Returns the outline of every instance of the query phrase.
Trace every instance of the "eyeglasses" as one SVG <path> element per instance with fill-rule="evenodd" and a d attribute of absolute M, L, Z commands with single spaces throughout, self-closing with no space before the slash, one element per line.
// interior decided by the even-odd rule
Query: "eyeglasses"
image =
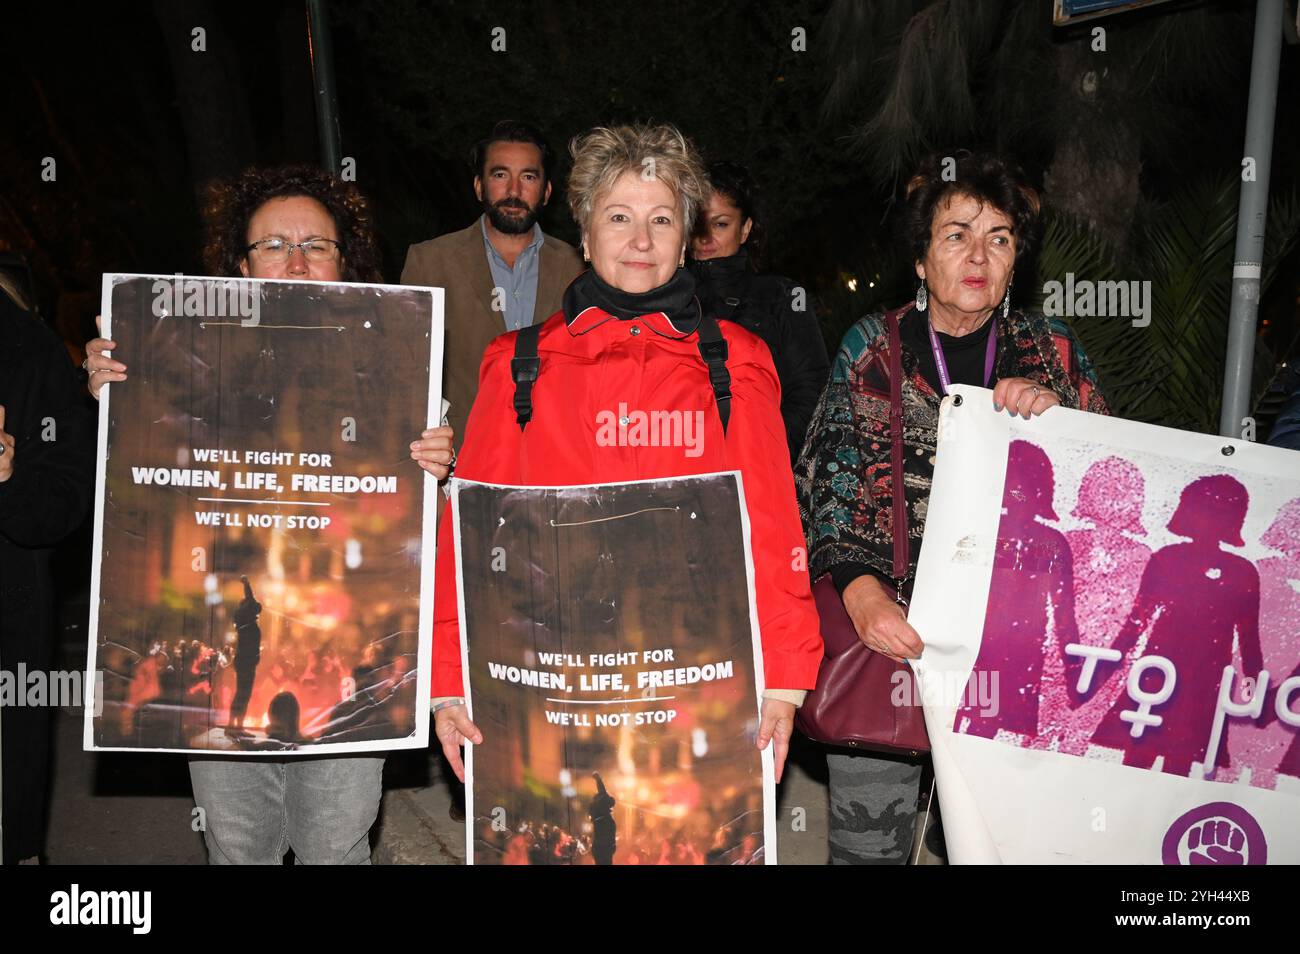
<path fill-rule="evenodd" d="M 247 251 L 256 253 L 260 260 L 270 263 L 283 263 L 289 259 L 294 249 L 301 249 L 306 260 L 310 262 L 326 262 L 335 260 L 342 251 L 342 244 L 333 240 L 322 238 L 314 238 L 298 243 L 290 243 L 280 238 L 272 237 L 255 242 L 247 247 Z"/>

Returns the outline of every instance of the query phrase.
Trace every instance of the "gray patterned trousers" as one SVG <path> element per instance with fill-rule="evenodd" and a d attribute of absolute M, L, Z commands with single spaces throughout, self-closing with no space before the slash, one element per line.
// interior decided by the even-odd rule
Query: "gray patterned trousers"
<path fill-rule="evenodd" d="M 827 754 L 830 800 L 829 836 L 831 864 L 906 864 L 912 847 L 922 766 L 920 762 L 875 753 L 847 754 L 833 752 Z"/>

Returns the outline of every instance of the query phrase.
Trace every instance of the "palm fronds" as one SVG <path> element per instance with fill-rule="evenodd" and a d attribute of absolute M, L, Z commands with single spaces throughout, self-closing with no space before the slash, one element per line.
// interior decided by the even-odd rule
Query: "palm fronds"
<path fill-rule="evenodd" d="M 1076 282 L 1150 282 L 1150 322 L 1144 328 L 1134 324 L 1134 315 L 1068 318 L 1097 370 L 1113 413 L 1126 418 L 1211 433 L 1217 430 L 1225 357 L 1239 184 L 1235 177 L 1226 181 L 1194 184 L 1171 201 L 1139 213 L 1129 254 L 1120 262 L 1107 244 L 1078 222 L 1049 212 L 1039 264 L 1035 306 L 1043 307 L 1047 282 L 1065 282 L 1071 274 Z M 1289 251 L 1300 228 L 1300 199 L 1294 193 L 1273 199 L 1269 206 L 1262 289 L 1270 285 L 1278 261 Z M 1252 397 L 1257 401 L 1271 376 L 1272 358 L 1261 343 L 1257 343 Z"/>

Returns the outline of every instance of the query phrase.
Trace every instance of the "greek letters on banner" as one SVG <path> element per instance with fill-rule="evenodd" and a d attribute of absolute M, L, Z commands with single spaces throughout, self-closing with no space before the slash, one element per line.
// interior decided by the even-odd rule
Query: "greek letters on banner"
<path fill-rule="evenodd" d="M 472 864 L 774 864 L 776 847 L 771 746 L 760 754 L 756 746 L 762 666 L 740 474 L 724 474 L 569 488 L 510 488 L 457 480 L 455 499 L 462 644 L 470 709 L 484 742 L 467 747 L 467 857 Z"/>
<path fill-rule="evenodd" d="M 1028 422 L 994 411 L 989 391 L 958 386 L 942 406 L 937 463 L 910 619 L 927 645 L 918 669 L 951 856 L 953 862 L 1243 864 L 1300 863 L 1300 530 L 1300 468 L 1296 452 L 1055 408 Z"/>
<path fill-rule="evenodd" d="M 442 357 L 442 290 L 359 284 L 105 275 L 103 298 L 104 332 L 128 367 L 128 378 L 102 391 L 88 669 L 102 674 L 102 685 L 87 711 L 84 744 L 91 749 L 305 755 L 426 746 L 431 620 L 419 607 L 432 605 L 435 483 L 409 457 L 409 443 L 437 418 Z"/>

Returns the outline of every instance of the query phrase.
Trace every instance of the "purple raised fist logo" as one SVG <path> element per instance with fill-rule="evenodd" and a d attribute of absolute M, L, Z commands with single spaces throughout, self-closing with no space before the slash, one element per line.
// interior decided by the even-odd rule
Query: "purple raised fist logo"
<path fill-rule="evenodd" d="M 1257 821 L 1242 807 L 1228 802 L 1214 802 L 1192 809 L 1181 816 L 1170 826 L 1163 840 L 1163 863 L 1169 865 L 1265 865 L 1267 858 L 1267 846 L 1263 831 Z"/>

